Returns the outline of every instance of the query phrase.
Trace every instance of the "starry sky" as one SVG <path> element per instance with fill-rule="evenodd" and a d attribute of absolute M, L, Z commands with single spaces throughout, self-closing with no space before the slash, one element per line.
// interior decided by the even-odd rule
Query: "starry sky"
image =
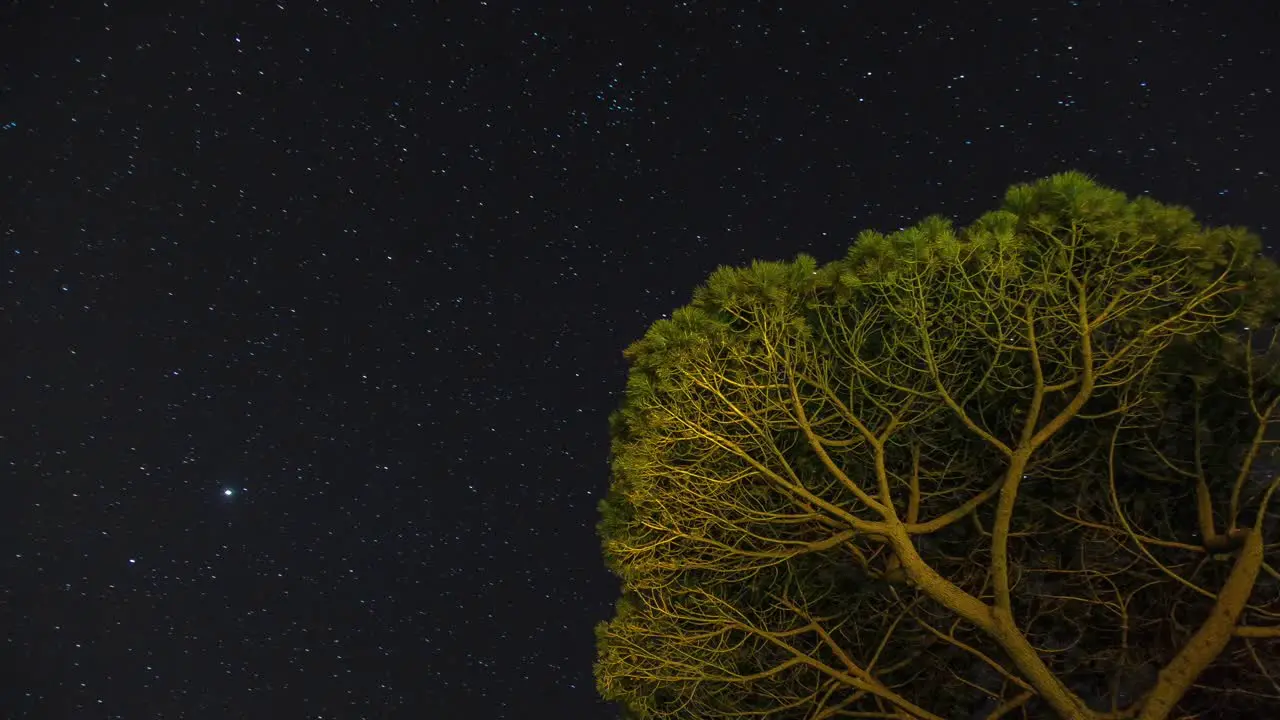
<path fill-rule="evenodd" d="M 836 260 L 861 229 L 895 230 L 936 212 L 966 223 L 995 206 L 1008 185 L 1073 168 L 1125 192 L 1191 206 L 1205 223 L 1249 226 L 1274 244 L 1279 201 L 1280 5 L 1270 2 L 732 2 L 333 2 L 46 2 L 4 0 L 0 9 L 0 618 L 1 718 L 616 718 L 594 693 L 592 625 L 610 615 L 618 584 L 604 571 L 593 525 L 608 480 L 608 418 L 626 381 L 622 349 L 689 296 L 715 267 L 807 254 Z"/>

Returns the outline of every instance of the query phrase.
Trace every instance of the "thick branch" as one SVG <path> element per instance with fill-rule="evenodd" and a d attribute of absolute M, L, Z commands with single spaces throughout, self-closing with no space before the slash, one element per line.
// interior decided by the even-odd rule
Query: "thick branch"
<path fill-rule="evenodd" d="M 1144 701 L 1138 720 L 1165 720 L 1202 671 L 1222 653 L 1236 631 L 1237 622 L 1251 594 L 1263 559 L 1264 541 L 1261 533 L 1256 529 L 1248 532 L 1239 556 L 1208 617 L 1186 645 L 1159 674 L 1159 679 Z"/>

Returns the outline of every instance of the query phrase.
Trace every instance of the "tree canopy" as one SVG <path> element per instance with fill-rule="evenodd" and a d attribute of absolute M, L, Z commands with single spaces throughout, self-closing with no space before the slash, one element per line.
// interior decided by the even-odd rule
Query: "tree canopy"
<path fill-rule="evenodd" d="M 637 718 L 1130 718 L 1134 719 L 1280 716 L 1280 528 L 1272 499 L 1279 481 L 1274 428 L 1280 396 L 1280 272 L 1255 235 L 1241 228 L 1200 226 L 1188 209 L 1123 195 L 1073 171 L 1008 189 L 1002 206 L 961 230 L 936 215 L 892 235 L 864 231 L 842 259 L 821 267 L 813 257 L 716 270 L 686 305 L 624 351 L 631 367 L 624 400 L 610 419 L 612 482 L 599 525 L 606 561 L 623 586 L 615 617 L 598 627 L 598 690 Z"/>

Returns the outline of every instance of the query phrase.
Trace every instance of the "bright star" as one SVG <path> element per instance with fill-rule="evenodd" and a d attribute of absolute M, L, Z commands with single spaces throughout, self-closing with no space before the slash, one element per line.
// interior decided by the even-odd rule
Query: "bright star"
<path fill-rule="evenodd" d="M 234 490 L 230 488 L 227 488 L 223 490 L 223 495 L 227 497 L 230 497 L 234 495 Z"/>

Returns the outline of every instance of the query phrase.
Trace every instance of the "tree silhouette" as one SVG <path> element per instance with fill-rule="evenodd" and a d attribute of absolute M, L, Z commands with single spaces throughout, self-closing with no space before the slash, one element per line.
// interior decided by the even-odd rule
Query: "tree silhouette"
<path fill-rule="evenodd" d="M 1080 173 L 1066 173 L 1008 190 L 1003 205 L 960 232 L 938 216 L 888 236 L 865 231 L 842 260 L 820 267 L 812 257 L 717 270 L 692 299 L 624 352 L 631 364 L 625 401 L 611 417 L 613 482 L 599 523 L 607 563 L 623 582 L 616 617 L 598 627 L 597 687 L 636 718 L 1035 717 L 1092 718 L 1263 717 L 1280 710 L 1280 576 L 1270 561 L 1280 537 L 1270 498 L 1277 486 L 1274 428 L 1280 396 L 1280 353 L 1273 328 L 1280 313 L 1280 272 L 1247 230 L 1201 227 L 1188 210 L 1102 188 Z"/>

